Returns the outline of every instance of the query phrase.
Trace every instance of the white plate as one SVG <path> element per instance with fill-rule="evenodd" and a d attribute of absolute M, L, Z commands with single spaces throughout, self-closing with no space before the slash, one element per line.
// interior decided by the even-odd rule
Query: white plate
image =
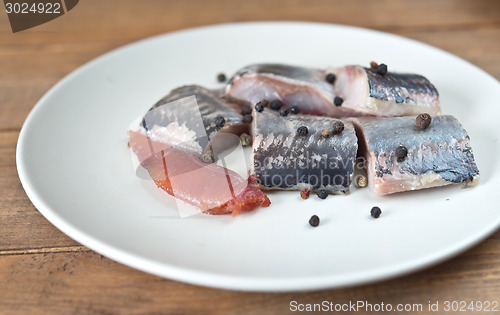
<path fill-rule="evenodd" d="M 66 77 L 49 91 L 32 110 L 23 127 L 18 141 L 17 162 L 20 178 L 29 198 L 41 213 L 59 229 L 77 241 L 114 260 L 150 273 L 190 283 L 221 288 L 258 291 L 285 291 L 318 289 L 365 283 L 411 272 L 451 257 L 480 241 L 499 227 L 500 214 L 497 196 L 500 185 L 498 144 L 500 108 L 498 104 L 500 85 L 495 79 L 467 62 L 443 51 L 415 41 L 375 31 L 344 26 L 308 23 L 246 23 L 214 26 L 166 34 L 125 46 L 92 61 Z M 155 187 L 152 181 L 142 180 L 135 175 L 127 146 L 127 127 L 132 120 L 143 113 L 170 89 L 183 84 L 195 83 L 215 87 L 217 72 L 231 73 L 243 65 L 259 62 L 276 62 L 319 67 L 349 64 L 367 64 L 373 60 L 388 63 L 389 69 L 420 73 L 428 77 L 440 90 L 443 113 L 455 115 L 469 132 L 482 179 L 479 186 L 467 190 L 456 186 L 377 198 L 367 190 L 355 190 L 350 196 L 332 196 L 323 201 L 317 198 L 302 201 L 297 192 L 270 193 L 272 206 L 236 217 L 199 215 L 180 219 L 173 199 Z M 384 214 L 377 220 L 371 218 L 369 212 L 373 205 L 380 206 Z M 314 213 L 322 219 L 319 227 L 311 228 L 307 222 Z"/>

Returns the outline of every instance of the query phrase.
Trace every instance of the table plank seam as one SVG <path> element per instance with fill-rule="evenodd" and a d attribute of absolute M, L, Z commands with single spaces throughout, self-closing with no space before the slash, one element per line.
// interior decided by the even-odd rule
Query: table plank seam
<path fill-rule="evenodd" d="M 242 20 L 229 22 L 227 21 L 218 21 L 201 25 L 194 25 L 193 28 L 199 27 L 220 25 L 221 24 L 257 22 L 281 22 L 292 21 L 318 23 L 335 24 L 360 27 L 369 29 L 373 29 L 386 32 L 399 31 L 422 32 L 447 31 L 456 31 L 471 30 L 495 28 L 500 27 L 500 20 L 495 21 L 475 22 L 460 22 L 448 24 L 412 25 L 366 25 L 360 26 L 343 23 L 336 23 L 336 21 L 313 21 L 305 19 L 284 20 L 276 19 L 262 19 L 246 20 Z M 179 27 L 168 28 L 160 31 L 157 28 L 144 27 L 131 29 L 129 32 L 124 32 L 118 36 L 114 32 L 105 33 L 101 33 L 102 38 L 98 39 L 93 39 L 80 38 L 86 33 L 75 31 L 72 32 L 72 37 L 62 43 L 70 43 L 68 44 L 95 42 L 95 43 L 110 42 L 108 36 L 113 35 L 113 40 L 120 41 L 129 39 L 136 40 L 173 32 L 185 30 L 185 28 Z M 39 31 L 35 33 L 40 36 L 52 36 L 53 32 Z M 5 32 L 0 32 L 0 36 L 11 36 L 13 33 Z M 53 44 L 62 44 L 59 42 L 48 43 L 49 46 Z M 29 44 L 19 46 L 33 46 L 30 42 Z"/>
<path fill-rule="evenodd" d="M 413 26 L 397 25 L 375 26 L 369 28 L 385 32 L 430 32 L 428 33 L 439 31 L 462 31 L 466 30 L 468 31 L 475 30 L 494 29 L 500 27 L 500 19 L 499 21 L 477 22 L 467 23 L 469 22 L 451 24 L 447 25 L 431 25 Z"/>
<path fill-rule="evenodd" d="M 0 256 L 13 255 L 41 254 L 54 253 L 59 253 L 82 252 L 91 252 L 92 250 L 82 245 L 75 246 L 70 246 L 52 247 L 44 248 L 22 249 L 16 249 L 0 250 Z"/>
<path fill-rule="evenodd" d="M 20 127 L 12 127 L 8 128 L 0 129 L 0 133 L 19 133 L 21 129 Z"/>

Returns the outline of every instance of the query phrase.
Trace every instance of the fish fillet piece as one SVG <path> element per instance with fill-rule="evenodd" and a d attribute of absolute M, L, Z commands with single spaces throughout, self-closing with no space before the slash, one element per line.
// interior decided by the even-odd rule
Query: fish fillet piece
<path fill-rule="evenodd" d="M 345 129 L 340 133 L 325 137 L 321 134 L 324 129 L 332 130 L 334 123 L 340 121 L 334 118 L 306 115 L 280 116 L 267 109 L 262 112 L 254 112 L 253 127 L 253 171 L 257 177 L 262 189 L 283 190 L 301 190 L 307 188 L 313 190 L 323 189 L 333 193 L 337 192 L 344 193 L 348 192 L 352 179 L 358 145 L 354 127 L 350 122 L 342 121 Z M 298 134 L 298 127 L 307 127 L 308 131 L 307 135 Z"/>
<path fill-rule="evenodd" d="M 440 106 L 438 90 L 424 77 L 416 74 L 408 74 L 389 72 L 383 75 L 379 74 L 376 69 L 357 66 L 345 66 L 335 70 L 336 77 L 335 88 L 335 94 L 343 99 L 341 107 L 355 111 L 358 115 L 391 116 L 406 116 L 417 115 L 424 112 L 432 115 L 436 115 L 440 113 Z"/>
<path fill-rule="evenodd" d="M 170 147 L 174 147 L 182 151 L 198 156 L 210 157 L 207 161 L 214 160 L 211 150 L 213 143 L 217 142 L 222 146 L 225 141 L 218 140 L 225 134 L 239 135 L 244 132 L 249 133 L 249 124 L 243 123 L 241 112 L 242 102 L 231 101 L 226 99 L 222 90 L 211 90 L 195 85 L 189 85 L 174 89 L 159 101 L 146 113 L 144 117 L 134 122 L 129 129 L 129 137 L 133 132 L 135 137 L 148 135 L 155 142 Z M 223 127 L 218 127 L 215 122 L 218 117 L 224 118 L 225 122 Z"/>
<path fill-rule="evenodd" d="M 231 149 L 236 150 L 234 145 L 240 145 L 238 134 L 249 131 L 249 123 L 243 123 L 240 112 L 242 104 L 224 99 L 223 91 L 212 91 L 198 86 L 192 85 L 178 88 L 169 93 L 150 109 L 143 118 L 138 119 L 129 129 L 129 146 L 132 152 L 133 159 L 138 171 L 146 168 L 150 177 L 155 181 L 156 185 L 177 199 L 195 207 L 202 212 L 212 214 L 237 214 L 254 209 L 260 206 L 267 207 L 271 203 L 266 195 L 258 188 L 254 177 L 243 176 L 229 169 L 216 164 L 205 163 L 200 160 L 208 153 L 212 162 L 219 157 L 223 157 L 218 163 L 225 165 L 223 150 Z M 226 119 L 223 126 L 216 126 L 215 121 L 219 117 Z M 246 168 L 243 173 L 248 174 Z"/>
<path fill-rule="evenodd" d="M 351 119 L 355 124 L 360 140 L 360 151 L 364 151 L 367 162 L 368 183 L 372 191 L 379 195 L 446 185 L 454 183 L 462 183 L 467 186 L 474 185 L 479 182 L 479 171 L 475 162 L 468 135 L 457 119 L 451 116 L 434 116 L 430 125 L 427 129 L 419 129 L 415 123 L 416 116 L 384 118 L 372 118 L 364 117 Z M 398 159 L 397 150 L 402 151 L 398 146 L 403 146 L 407 151 L 407 157 Z"/>
<path fill-rule="evenodd" d="M 244 178 L 234 172 L 216 164 L 208 164 L 189 154 L 175 149 L 168 148 L 144 160 L 142 166 L 147 170 L 157 186 L 176 198 L 196 207 L 202 212 L 217 215 L 230 213 L 235 216 L 243 212 L 252 210 L 258 207 L 266 207 L 270 205 L 270 199 L 258 188 L 254 177 Z"/>
<path fill-rule="evenodd" d="M 335 96 L 333 85 L 325 80 L 327 71 L 303 67 L 278 64 L 255 64 L 242 68 L 230 79 L 226 88 L 226 93 L 233 98 L 243 100 L 254 104 L 263 100 L 280 100 L 287 106 L 297 106 L 301 113 L 317 115 L 336 116 L 346 116 L 353 115 L 354 111 L 349 108 L 338 107 L 333 104 L 333 100 Z"/>

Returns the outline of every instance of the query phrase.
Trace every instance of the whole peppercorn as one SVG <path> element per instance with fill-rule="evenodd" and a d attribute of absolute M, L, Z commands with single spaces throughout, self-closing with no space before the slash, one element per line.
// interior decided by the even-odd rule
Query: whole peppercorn
<path fill-rule="evenodd" d="M 223 73 L 219 73 L 217 76 L 217 81 L 221 83 L 225 82 L 226 80 L 226 75 Z"/>
<path fill-rule="evenodd" d="M 335 74 L 331 73 L 328 73 L 325 78 L 326 81 L 332 84 L 334 84 L 336 80 L 336 78 Z"/>
<path fill-rule="evenodd" d="M 297 114 L 299 113 L 299 109 L 298 106 L 293 106 L 290 108 L 290 112 L 293 114 Z"/>
<path fill-rule="evenodd" d="M 416 118 L 416 126 L 422 129 L 426 129 L 431 123 L 432 120 L 431 116 L 427 113 L 421 113 L 423 114 L 419 114 Z"/>
<path fill-rule="evenodd" d="M 274 110 L 278 110 L 277 111 L 282 107 L 282 105 L 281 101 L 277 100 L 273 100 L 270 104 L 270 108 Z"/>
<path fill-rule="evenodd" d="M 339 134 L 343 131 L 345 127 L 343 123 L 344 122 L 339 121 L 335 121 L 337 122 L 334 122 L 333 127 L 333 133 L 335 134 Z"/>
<path fill-rule="evenodd" d="M 255 110 L 258 112 L 262 112 L 264 110 L 264 106 L 260 104 L 260 102 L 255 105 Z"/>
<path fill-rule="evenodd" d="M 373 69 L 377 69 L 379 65 L 378 64 L 377 62 L 373 61 L 370 62 L 370 67 Z"/>
<path fill-rule="evenodd" d="M 251 123 L 252 121 L 252 116 L 248 114 L 246 115 L 244 115 L 243 118 L 243 123 Z"/>
<path fill-rule="evenodd" d="M 316 215 L 314 215 L 310 218 L 309 223 L 312 227 L 317 227 L 319 225 L 320 221 L 319 217 Z"/>
<path fill-rule="evenodd" d="M 398 162 L 402 162 L 406 159 L 408 152 L 407 148 L 405 146 L 401 145 L 397 147 L 395 152 L 396 154 L 397 160 Z"/>
<path fill-rule="evenodd" d="M 337 106 L 341 106 L 343 102 L 343 98 L 342 98 L 338 96 L 337 95 L 334 99 L 334 104 Z"/>
<path fill-rule="evenodd" d="M 308 188 L 304 189 L 300 191 L 300 195 L 302 199 L 308 199 L 310 195 L 310 189 L 306 189 Z"/>
<path fill-rule="evenodd" d="M 289 113 L 289 109 L 287 108 L 281 108 L 279 112 L 281 116 L 287 116 Z"/>
<path fill-rule="evenodd" d="M 252 144 L 252 140 L 251 136 L 246 133 L 242 133 L 240 136 L 240 141 L 242 145 L 242 146 L 247 147 L 245 146 L 250 146 Z"/>
<path fill-rule="evenodd" d="M 374 208 L 373 206 L 370 212 L 372 217 L 375 218 L 379 218 L 379 217 L 381 214 L 382 213 L 380 208 L 376 206 Z"/>
<path fill-rule="evenodd" d="M 308 133 L 308 128 L 306 126 L 302 126 L 297 129 L 297 133 L 301 136 L 306 136 Z"/>
<path fill-rule="evenodd" d="M 206 163 L 211 163 L 215 162 L 215 158 L 212 152 L 213 151 L 207 151 L 203 153 L 200 158 L 201 160 L 202 161 Z"/>
<path fill-rule="evenodd" d="M 386 74 L 388 69 L 387 70 L 387 65 L 382 63 L 383 64 L 378 65 L 377 69 L 377 73 L 381 75 L 385 75 Z"/>
<path fill-rule="evenodd" d="M 245 104 L 242 109 L 241 112 L 242 115 L 246 115 L 251 114 L 252 110 L 251 106 L 249 104 Z"/>
<path fill-rule="evenodd" d="M 328 129 L 323 129 L 321 133 L 321 134 L 324 138 L 328 138 L 331 134 L 331 131 Z"/>
<path fill-rule="evenodd" d="M 319 190 L 318 189 L 317 196 L 321 199 L 325 199 L 327 198 L 329 194 L 328 191 L 327 191 L 323 189 Z"/>
<path fill-rule="evenodd" d="M 215 120 L 215 126 L 220 129 L 221 128 L 225 125 L 225 121 L 226 122 L 224 117 L 220 116 L 218 116 Z"/>
<path fill-rule="evenodd" d="M 367 186 L 368 182 L 367 177 L 361 175 L 356 178 L 356 182 L 355 183 L 357 187 L 363 188 Z"/>

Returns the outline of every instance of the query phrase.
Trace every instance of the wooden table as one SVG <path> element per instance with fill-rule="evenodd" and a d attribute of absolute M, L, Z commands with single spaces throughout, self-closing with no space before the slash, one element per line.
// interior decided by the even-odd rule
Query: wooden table
<path fill-rule="evenodd" d="M 362 26 L 402 35 L 434 45 L 464 58 L 485 70 L 496 78 L 500 79 L 500 1 L 449 1 L 431 0 L 417 1 L 299 1 L 162 1 L 158 0 L 138 1 L 127 0 L 113 1 L 85 0 L 67 14 L 53 21 L 30 30 L 14 34 L 10 30 L 5 12 L 0 13 L 0 302 L 0 313 L 150 313 L 154 312 L 182 314 L 194 313 L 265 314 L 289 312 L 291 299 L 303 303 L 316 303 L 327 300 L 343 303 L 350 301 L 363 300 L 373 303 L 426 303 L 430 300 L 446 301 L 500 300 L 500 230 L 472 249 L 451 260 L 429 269 L 396 279 L 359 287 L 303 293 L 250 293 L 219 290 L 195 286 L 164 279 L 135 270 L 114 262 L 77 243 L 60 232 L 37 211 L 28 199 L 18 179 L 15 162 L 15 148 L 20 128 L 28 113 L 40 97 L 54 84 L 77 67 L 109 50 L 146 37 L 184 28 L 228 22 L 262 20 L 305 20 Z"/>

